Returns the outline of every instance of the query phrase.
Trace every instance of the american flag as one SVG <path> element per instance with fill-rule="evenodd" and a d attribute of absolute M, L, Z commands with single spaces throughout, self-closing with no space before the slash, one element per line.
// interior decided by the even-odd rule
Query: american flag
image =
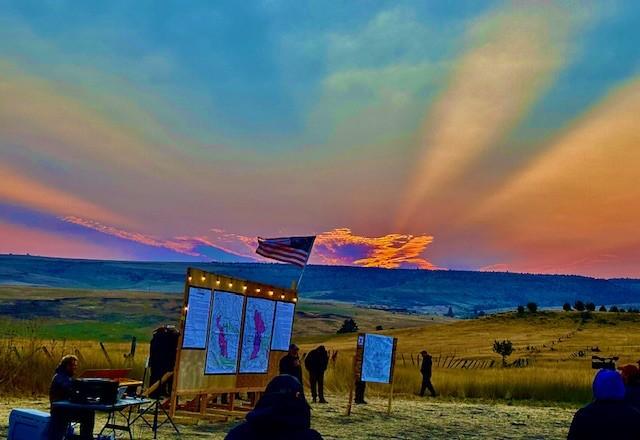
<path fill-rule="evenodd" d="M 309 236 L 307 237 L 294 237 L 272 238 L 264 238 L 258 237 L 258 247 L 255 252 L 264 257 L 269 258 L 288 263 L 301 267 L 305 266 L 308 261 L 316 236 Z"/>

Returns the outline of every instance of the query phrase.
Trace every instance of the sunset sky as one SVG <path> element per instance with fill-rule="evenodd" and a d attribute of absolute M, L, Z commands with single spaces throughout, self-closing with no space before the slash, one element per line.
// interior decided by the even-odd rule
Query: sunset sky
<path fill-rule="evenodd" d="M 435 268 L 581 274 L 602 277 L 640 277 L 640 1 L 277 1 L 0 1 L 0 253 L 107 259 L 264 261 L 254 253 L 257 236 L 318 235 L 311 263 L 414 268 Z"/>

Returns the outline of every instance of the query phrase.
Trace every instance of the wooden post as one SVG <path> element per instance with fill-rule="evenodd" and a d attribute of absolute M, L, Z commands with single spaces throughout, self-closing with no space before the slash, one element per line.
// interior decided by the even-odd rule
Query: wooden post
<path fill-rule="evenodd" d="M 350 381 L 349 390 L 349 397 L 346 415 L 349 416 L 351 415 L 353 400 L 354 388 L 355 384 L 356 368 L 356 356 L 354 356 L 352 369 L 352 373 Z"/>
<path fill-rule="evenodd" d="M 104 346 L 103 342 L 99 342 L 100 347 L 103 354 L 108 363 L 110 368 L 113 368 L 113 365 L 109 355 L 107 351 L 105 346 Z"/>
<path fill-rule="evenodd" d="M 392 378 L 390 385 L 389 398 L 388 402 L 387 415 L 390 415 L 391 411 L 392 403 L 393 392 L 394 386 L 394 381 Z"/>

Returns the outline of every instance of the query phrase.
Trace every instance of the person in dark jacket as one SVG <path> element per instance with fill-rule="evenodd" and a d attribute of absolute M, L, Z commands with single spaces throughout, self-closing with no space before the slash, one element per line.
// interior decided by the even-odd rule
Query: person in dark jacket
<path fill-rule="evenodd" d="M 293 376 L 297 378 L 301 385 L 303 384 L 302 377 L 302 369 L 300 360 L 299 355 L 299 348 L 296 344 L 291 344 L 289 348 L 288 354 L 283 357 L 280 361 L 279 366 L 279 374 L 285 374 Z"/>
<path fill-rule="evenodd" d="M 426 389 L 429 389 L 432 397 L 436 397 L 436 392 L 431 382 L 432 370 L 432 357 L 425 349 L 421 353 L 423 359 L 421 365 L 422 383 L 421 387 L 420 396 L 423 397 Z"/>
<path fill-rule="evenodd" d="M 356 379 L 355 384 L 355 398 L 354 402 L 357 404 L 367 404 L 367 403 L 364 399 L 365 392 L 366 388 L 366 382 L 363 381 L 359 379 Z"/>
<path fill-rule="evenodd" d="M 327 403 L 324 397 L 324 391 L 323 387 L 324 379 L 324 374 L 327 368 L 329 360 L 329 356 L 325 347 L 322 345 L 308 353 L 305 359 L 305 367 L 309 373 L 309 377 L 312 397 L 314 404 L 319 396 L 319 403 Z"/>
<path fill-rule="evenodd" d="M 634 408 L 625 401 L 625 389 L 622 377 L 618 372 L 602 369 L 596 374 L 593 384 L 593 391 L 594 401 L 586 406 L 578 410 L 574 416 L 568 435 L 568 440 L 610 439 L 623 440 L 640 438 L 640 411 Z"/>
<path fill-rule="evenodd" d="M 50 439 L 55 440 L 60 440 L 65 437 L 68 427 L 71 422 L 79 422 L 81 425 L 80 438 L 84 440 L 93 439 L 93 431 L 95 420 L 95 415 L 94 411 L 88 410 L 75 410 L 56 408 L 52 405 L 51 410 Z M 63 357 L 55 371 L 50 387 L 49 395 L 50 399 L 50 403 L 63 400 L 69 400 L 71 394 L 73 379 L 78 367 L 78 357 L 71 355 L 67 355 Z"/>
<path fill-rule="evenodd" d="M 310 428 L 311 411 L 302 391 L 302 385 L 295 377 L 288 375 L 281 375 L 275 377 L 267 386 L 266 390 L 252 411 L 247 414 L 246 421 L 232 429 L 224 439 L 228 440 L 322 440 L 322 436 L 316 431 Z"/>
<path fill-rule="evenodd" d="M 620 372 L 622 376 L 625 386 L 625 400 L 631 405 L 637 408 L 640 408 L 640 369 L 634 365 L 630 364 L 620 368 Z"/>

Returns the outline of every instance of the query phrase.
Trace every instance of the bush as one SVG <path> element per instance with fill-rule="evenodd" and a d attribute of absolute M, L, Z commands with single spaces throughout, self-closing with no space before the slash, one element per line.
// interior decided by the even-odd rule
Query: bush
<path fill-rule="evenodd" d="M 534 302 L 530 302 L 527 304 L 527 308 L 530 313 L 536 313 L 538 308 L 537 304 Z"/>
<path fill-rule="evenodd" d="M 383 330 L 383 326 L 381 325 L 377 325 L 375 329 L 376 331 L 380 331 Z"/>
<path fill-rule="evenodd" d="M 578 300 L 579 301 L 576 301 L 574 305 L 574 309 L 581 312 L 584 311 L 585 311 L 585 305 L 582 301 Z"/>
<path fill-rule="evenodd" d="M 586 304 L 585 307 L 587 311 L 595 311 L 596 307 L 594 303 L 592 302 L 590 302 Z"/>
<path fill-rule="evenodd" d="M 616 313 L 620 311 L 619 310 L 618 307 L 614 305 L 615 306 L 610 307 L 609 311 L 612 312 Z"/>
<path fill-rule="evenodd" d="M 340 329 L 336 330 L 338 334 L 345 333 L 353 333 L 358 331 L 358 327 L 355 321 L 351 318 L 347 319 L 345 319 Z"/>
<path fill-rule="evenodd" d="M 572 309 L 571 305 L 568 302 L 563 304 L 563 310 L 566 311 L 571 311 Z"/>
<path fill-rule="evenodd" d="M 506 358 L 512 354 L 514 350 L 512 342 L 509 340 L 505 340 L 501 341 L 495 340 L 493 346 L 493 351 L 502 357 L 502 362 L 503 366 L 506 366 Z"/>
<path fill-rule="evenodd" d="M 599 309 L 600 312 L 607 312 L 607 308 L 603 305 L 601 305 Z"/>
<path fill-rule="evenodd" d="M 520 304 L 517 308 L 517 314 L 520 315 L 524 315 L 525 311 L 525 307 L 521 305 Z"/>
<path fill-rule="evenodd" d="M 623 308 L 620 308 L 619 311 L 620 313 L 624 313 L 627 311 Z"/>

